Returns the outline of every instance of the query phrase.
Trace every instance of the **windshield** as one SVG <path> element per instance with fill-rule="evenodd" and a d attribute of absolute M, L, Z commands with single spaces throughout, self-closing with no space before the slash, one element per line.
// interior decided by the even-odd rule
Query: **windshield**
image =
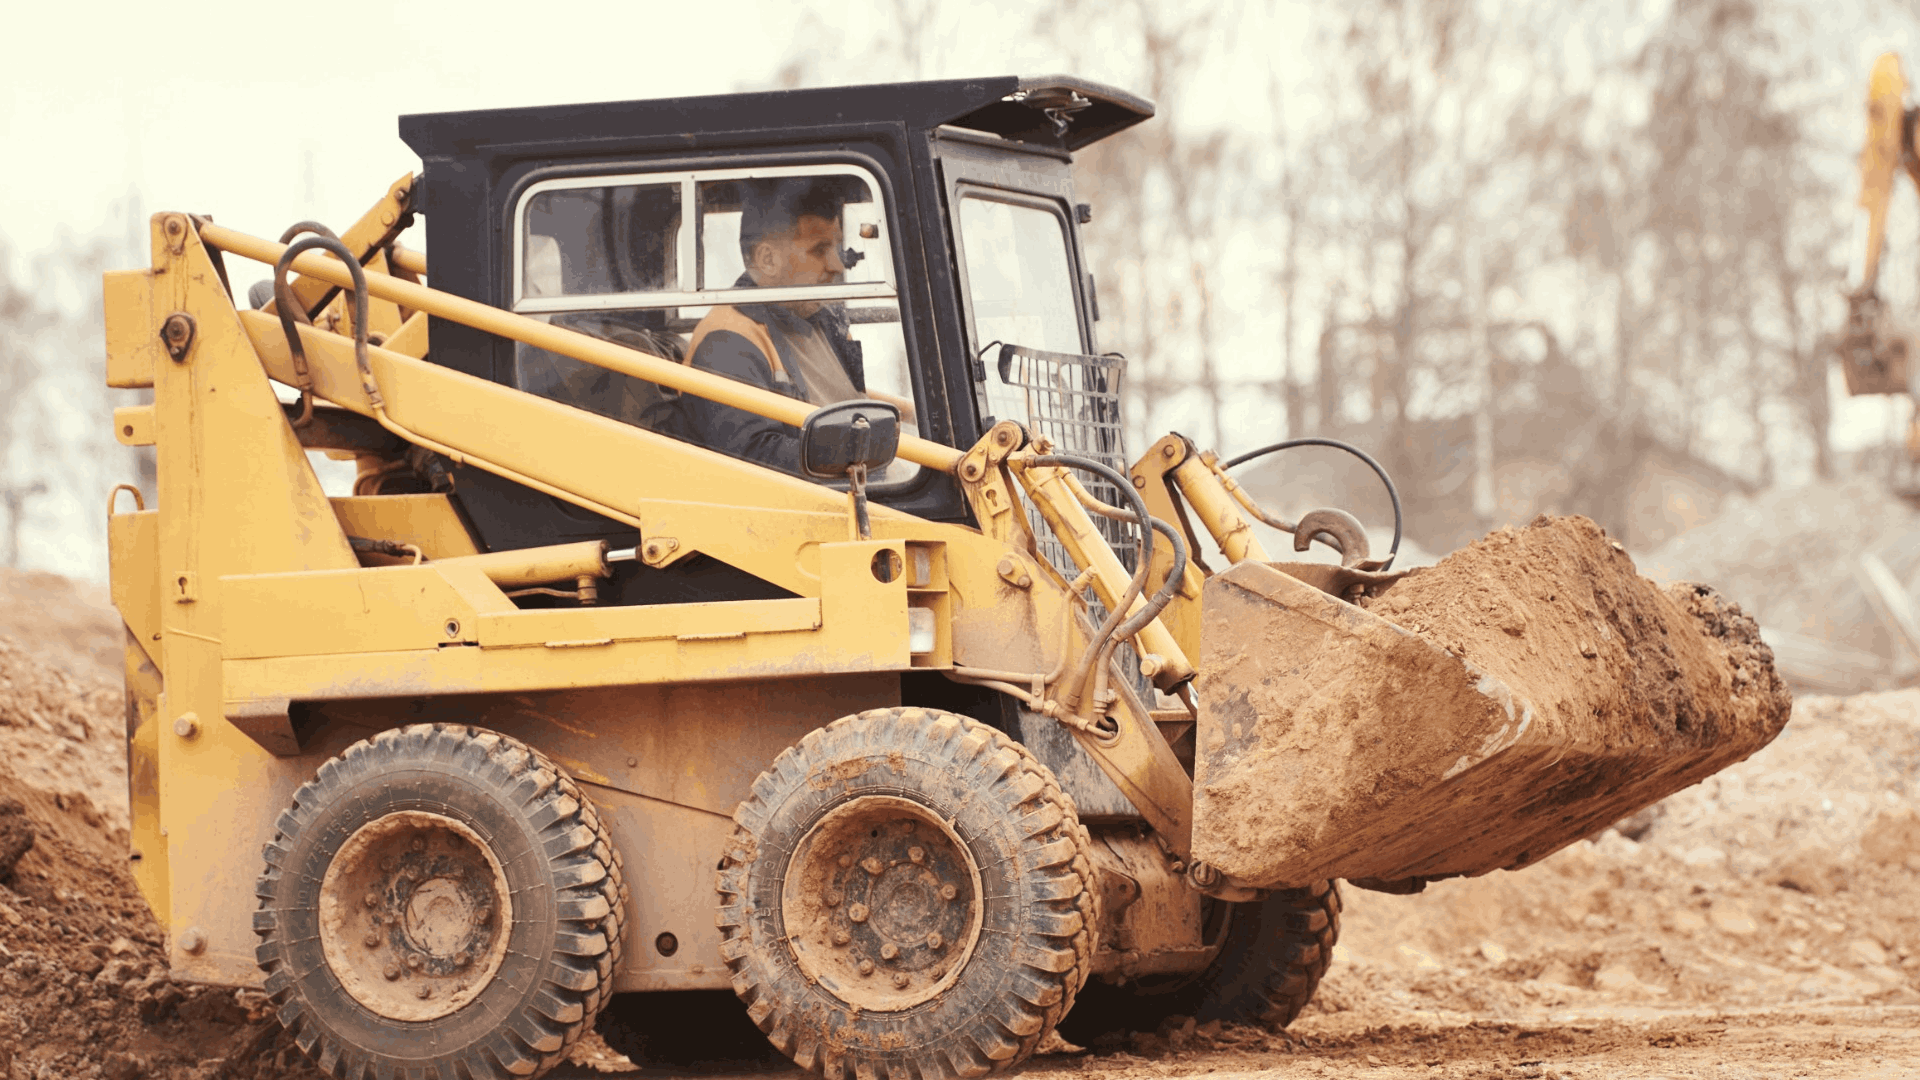
<path fill-rule="evenodd" d="M 965 194 L 960 204 L 960 225 L 976 350 L 996 341 L 1074 355 L 1084 352 L 1064 222 L 1058 213 L 1039 206 L 1010 202 L 979 194 Z M 1029 408 L 1024 391 L 1005 382 L 988 356 L 987 393 L 989 411 L 996 417 L 1027 421 Z"/>

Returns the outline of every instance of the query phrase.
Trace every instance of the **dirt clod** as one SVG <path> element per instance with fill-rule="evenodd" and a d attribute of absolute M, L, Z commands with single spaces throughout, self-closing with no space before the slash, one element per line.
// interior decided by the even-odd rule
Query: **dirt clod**
<path fill-rule="evenodd" d="M 18 861 L 33 847 L 36 835 L 31 823 L 26 817 L 25 808 L 17 799 L 0 802 L 0 882 L 11 879 Z"/>

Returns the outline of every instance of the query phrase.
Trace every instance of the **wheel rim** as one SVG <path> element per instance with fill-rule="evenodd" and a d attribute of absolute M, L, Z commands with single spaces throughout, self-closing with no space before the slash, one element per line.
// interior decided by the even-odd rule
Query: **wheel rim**
<path fill-rule="evenodd" d="M 401 1021 L 426 1021 L 451 1014 L 478 996 L 494 976 L 506 954 L 512 916 L 510 892 L 503 871 L 487 844 L 462 822 L 437 814 L 410 811 L 388 814 L 357 829 L 330 861 L 320 888 L 320 935 L 324 957 L 346 993 L 379 1016 Z"/>
<path fill-rule="evenodd" d="M 871 1011 L 900 1011 L 935 998 L 959 977 L 978 939 L 982 920 L 980 874 L 969 849 L 941 816 L 918 802 L 894 796 L 863 796 L 838 805 L 816 822 L 796 847 L 782 887 L 782 912 L 791 951 L 801 972 L 847 1004 Z"/>

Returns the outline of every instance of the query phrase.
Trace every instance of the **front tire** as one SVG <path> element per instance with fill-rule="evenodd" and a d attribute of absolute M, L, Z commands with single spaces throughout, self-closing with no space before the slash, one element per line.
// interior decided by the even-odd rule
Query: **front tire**
<path fill-rule="evenodd" d="M 333 1077 L 536 1077 L 559 1063 L 605 1002 L 619 957 L 625 891 L 618 856 L 594 808 L 566 773 L 524 743 L 495 733 L 443 723 L 387 730 L 325 762 L 280 817 L 257 888 L 258 958 L 280 1018 L 302 1050 Z"/>
<path fill-rule="evenodd" d="M 718 872 L 723 953 L 750 1016 L 771 1042 L 803 1069 L 828 1078 L 914 1075 L 921 1080 L 985 1075 L 1023 1061 L 1070 1008 L 1089 971 L 1095 925 L 1090 840 L 1050 770 L 1006 735 L 968 718 L 907 707 L 866 712 L 810 733 L 759 777 L 735 814 L 737 827 Z"/>

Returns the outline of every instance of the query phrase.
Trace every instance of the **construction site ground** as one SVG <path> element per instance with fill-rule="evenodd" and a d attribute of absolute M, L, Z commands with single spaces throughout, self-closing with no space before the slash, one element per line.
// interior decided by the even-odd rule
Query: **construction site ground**
<path fill-rule="evenodd" d="M 1845 697 L 1802 697 L 1780 739 L 1751 759 L 1525 871 L 1437 883 L 1417 897 L 1349 891 L 1342 946 L 1314 1004 L 1289 1031 L 1196 1024 L 1184 1017 L 1099 1047 L 1052 1046 L 1024 1069 L 1024 1076 L 1108 1079 L 1204 1075 L 1439 1077 L 1920 1077 L 1920 689 Z M 33 844 L 0 881 L 0 1079 L 308 1080 L 319 1075 L 287 1044 L 258 994 L 172 984 L 165 975 L 161 934 L 127 874 L 119 621 L 99 589 L 40 574 L 0 573 L 0 773 L 0 863 L 30 829 Z M 634 1071 L 594 1039 L 557 1076 L 581 1079 Z M 713 1074 L 694 1060 L 648 1074 Z"/>

